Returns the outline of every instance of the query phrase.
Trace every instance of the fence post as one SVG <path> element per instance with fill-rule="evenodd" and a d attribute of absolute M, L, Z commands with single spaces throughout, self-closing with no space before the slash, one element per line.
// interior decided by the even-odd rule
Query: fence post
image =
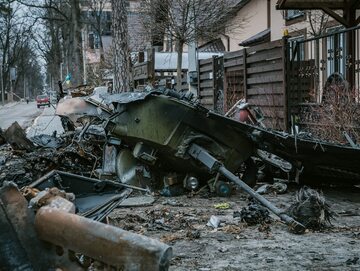
<path fill-rule="evenodd" d="M 246 62 L 247 57 L 247 53 L 245 47 L 243 50 L 243 79 L 244 83 L 243 81 L 244 93 L 244 98 L 246 102 L 247 100 L 247 60 Z"/>
<path fill-rule="evenodd" d="M 224 92 L 223 97 L 223 103 L 224 113 L 226 113 L 228 109 L 227 106 L 227 95 L 228 87 L 227 72 L 227 68 L 225 67 L 226 59 L 226 53 L 224 53 L 223 58 L 224 73 L 223 78 L 223 86 L 224 84 L 223 90 Z"/>
<path fill-rule="evenodd" d="M 216 93 L 216 83 L 215 83 L 216 81 L 215 76 L 216 78 L 215 65 L 215 57 L 217 56 L 212 56 L 212 64 L 211 62 L 212 68 L 212 83 L 213 99 L 213 109 L 215 112 L 216 106 L 216 101 L 217 103 L 216 98 L 217 100 Z"/>
<path fill-rule="evenodd" d="M 288 90 L 288 83 L 287 85 L 288 77 L 287 71 L 288 69 L 288 38 L 287 36 L 283 36 L 282 41 L 282 49 L 283 77 L 283 89 L 284 109 L 284 127 L 285 131 L 289 131 L 289 109 Z"/>

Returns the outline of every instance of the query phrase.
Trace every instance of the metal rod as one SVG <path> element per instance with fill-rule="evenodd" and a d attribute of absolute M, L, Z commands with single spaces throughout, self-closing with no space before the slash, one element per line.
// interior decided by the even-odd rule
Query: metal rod
<path fill-rule="evenodd" d="M 286 214 L 283 210 L 279 209 L 266 199 L 260 195 L 245 183 L 239 178 L 223 166 L 222 165 L 219 169 L 220 173 L 231 181 L 235 183 L 240 187 L 247 193 L 258 201 L 264 206 L 279 217 L 292 229 L 296 232 L 300 233 L 305 231 L 305 227 L 294 219 Z"/>
<path fill-rule="evenodd" d="M 188 152 L 191 156 L 202 163 L 212 172 L 219 172 L 228 179 L 236 184 L 252 197 L 254 198 L 276 215 L 290 227 L 294 232 L 298 233 L 302 233 L 305 231 L 305 227 L 300 223 L 295 220 L 291 217 L 287 215 L 284 211 L 278 208 L 256 192 L 238 177 L 224 167 L 225 166 L 221 163 L 211 155 L 203 148 L 195 144 L 192 144 L 189 149 Z"/>

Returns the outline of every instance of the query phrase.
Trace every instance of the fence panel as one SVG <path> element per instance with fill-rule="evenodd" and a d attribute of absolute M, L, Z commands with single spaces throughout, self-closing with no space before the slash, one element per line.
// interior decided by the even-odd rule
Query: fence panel
<path fill-rule="evenodd" d="M 265 118 L 264 122 L 266 126 L 270 128 L 283 130 L 286 129 L 286 104 L 284 96 L 284 79 L 283 58 L 283 41 L 275 41 L 269 43 L 258 45 L 245 50 L 246 64 L 245 68 L 246 82 L 246 92 L 245 94 L 246 100 L 250 105 L 258 107 L 262 109 Z"/>

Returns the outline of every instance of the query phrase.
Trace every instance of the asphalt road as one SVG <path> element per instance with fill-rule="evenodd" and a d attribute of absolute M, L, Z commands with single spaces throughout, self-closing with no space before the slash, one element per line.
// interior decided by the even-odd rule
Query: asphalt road
<path fill-rule="evenodd" d="M 32 120 L 41 114 L 44 108 L 38 109 L 35 101 L 28 103 L 24 102 L 18 102 L 6 104 L 5 106 L 0 105 L 0 127 L 4 130 L 8 128 L 13 122 L 18 121 L 19 125 L 25 128 L 31 125 Z"/>
<path fill-rule="evenodd" d="M 27 104 L 23 102 L 14 103 L 8 104 L 4 106 L 0 106 L 0 127 L 4 130 L 8 128 L 13 122 L 17 121 L 19 125 L 26 129 L 27 137 L 31 137 L 40 134 L 46 134 L 51 135 L 55 130 L 59 134 L 64 131 L 62 127 L 61 122 L 59 117 L 55 115 L 55 110 L 54 106 L 48 107 L 42 107 L 38 109 L 35 102 L 31 102 Z"/>

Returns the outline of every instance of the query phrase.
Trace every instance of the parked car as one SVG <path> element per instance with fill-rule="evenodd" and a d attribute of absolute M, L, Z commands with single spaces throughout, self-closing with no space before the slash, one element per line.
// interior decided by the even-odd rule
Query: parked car
<path fill-rule="evenodd" d="M 45 95 L 39 95 L 36 97 L 37 107 L 38 108 L 40 108 L 40 106 L 44 106 L 48 105 L 46 106 L 50 107 L 50 101 L 49 96 Z"/>

